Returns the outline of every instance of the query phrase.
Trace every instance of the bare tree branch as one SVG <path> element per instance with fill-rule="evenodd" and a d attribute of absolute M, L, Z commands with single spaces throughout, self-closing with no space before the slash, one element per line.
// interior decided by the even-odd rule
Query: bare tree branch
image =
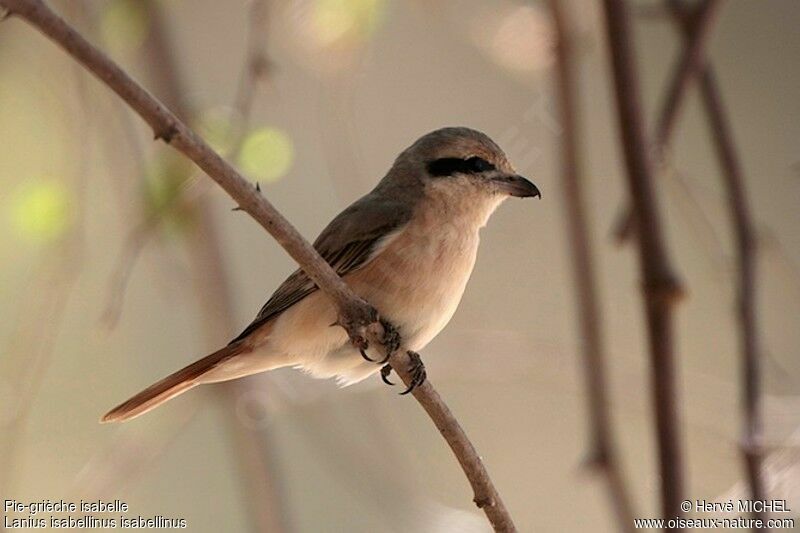
<path fill-rule="evenodd" d="M 644 131 L 628 8 L 623 0 L 604 0 L 606 30 L 614 81 L 621 139 L 627 171 L 628 186 L 637 223 L 640 271 L 644 282 L 644 293 L 652 376 L 651 380 L 656 423 L 662 498 L 662 514 L 665 519 L 681 516 L 680 504 L 683 498 L 683 462 L 675 385 L 676 381 L 672 329 L 672 307 L 682 293 L 681 286 L 670 265 L 653 184 L 649 145 Z"/>
<path fill-rule="evenodd" d="M 121 97 L 155 131 L 155 138 L 163 140 L 192 160 L 223 188 L 238 204 L 266 229 L 337 306 L 339 313 L 339 324 L 346 329 L 354 343 L 364 345 L 368 342 L 378 347 L 385 354 L 386 349 L 382 342 L 384 332 L 376 310 L 356 295 L 288 221 L 249 183 L 228 163 L 217 154 L 195 133 L 103 53 L 91 44 L 40 0 L 0 0 L 0 4 L 38 29 L 66 51 Z M 512 520 L 477 453 L 455 418 L 427 380 L 412 393 L 429 415 L 455 454 L 473 488 L 476 504 L 483 509 L 496 531 L 517 531 Z M 392 354 L 389 363 L 406 384 L 411 384 L 412 377 L 409 370 L 411 359 L 403 349 Z"/>
<path fill-rule="evenodd" d="M 671 143 L 678 115 L 685 100 L 685 95 L 690 83 L 702 69 L 705 62 L 705 50 L 722 4 L 722 0 L 706 0 L 696 7 L 696 13 L 692 18 L 690 23 L 687 19 L 687 31 L 685 35 L 683 52 L 674 68 L 654 133 L 654 146 L 662 153 Z"/>
<path fill-rule="evenodd" d="M 709 65 L 704 65 L 699 78 L 701 94 L 728 198 L 728 211 L 734 231 L 738 270 L 736 306 L 739 325 L 739 340 L 741 352 L 742 405 L 744 412 L 744 424 L 741 444 L 752 500 L 766 500 L 762 468 L 763 428 L 760 403 L 761 395 L 760 346 L 757 322 L 757 241 L 744 183 L 743 173 L 714 72 Z M 668 0 L 667 4 L 676 23 L 686 36 L 692 30 L 687 18 L 688 8 L 681 0 Z M 765 524 L 769 515 L 762 511 L 753 515 Z"/>
<path fill-rule="evenodd" d="M 671 142 L 678 115 L 682 107 L 689 84 L 703 68 L 705 60 L 705 50 L 717 15 L 723 2 L 719 0 L 704 0 L 696 9 L 694 16 L 686 13 L 686 27 L 683 50 L 670 78 L 669 86 L 656 124 L 653 142 L 655 157 L 660 161 L 664 156 Z M 614 235 L 618 242 L 623 242 L 628 239 L 635 226 L 631 208 L 627 207 L 622 211 L 615 224 Z"/>
<path fill-rule="evenodd" d="M 563 132 L 561 139 L 561 158 L 565 223 L 568 231 L 579 318 L 579 332 L 587 392 L 587 410 L 590 414 L 591 436 L 588 464 L 602 473 L 607 481 L 611 503 L 616 514 L 619 530 L 627 532 L 634 532 L 634 515 L 613 438 L 609 409 L 603 335 L 598 306 L 593 259 L 582 189 L 583 174 L 580 157 L 580 132 L 575 61 L 576 55 L 573 45 L 573 29 L 560 0 L 548 0 L 556 31 L 556 83 L 558 104 Z"/>

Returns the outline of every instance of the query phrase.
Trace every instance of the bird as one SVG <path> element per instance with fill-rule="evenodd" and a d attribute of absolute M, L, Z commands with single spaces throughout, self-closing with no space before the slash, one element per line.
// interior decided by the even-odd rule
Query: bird
<path fill-rule="evenodd" d="M 444 127 L 424 135 L 397 156 L 390 169 L 373 190 L 339 213 L 320 234 L 313 246 L 357 295 L 372 305 L 386 322 L 393 325 L 412 361 L 414 380 L 406 393 L 425 379 L 424 367 L 417 354 L 448 324 L 461 300 L 475 264 L 481 231 L 496 208 L 508 197 L 542 197 L 538 187 L 515 171 L 500 147 L 485 133 L 466 127 Z M 378 372 L 387 384 L 391 367 L 381 365 L 351 343 L 344 329 L 336 326 L 338 309 L 301 268 L 296 270 L 282 283 L 246 328 L 226 346 L 155 383 L 105 414 L 100 422 L 128 421 L 199 385 L 225 381 L 284 367 L 296 367 L 317 378 L 335 378 L 340 386 L 352 385 Z"/>

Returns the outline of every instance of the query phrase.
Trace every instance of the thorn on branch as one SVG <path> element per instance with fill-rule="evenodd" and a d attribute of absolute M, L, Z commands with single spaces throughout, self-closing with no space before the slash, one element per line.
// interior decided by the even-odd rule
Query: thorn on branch
<path fill-rule="evenodd" d="M 154 140 L 162 139 L 165 143 L 169 144 L 173 138 L 179 131 L 175 125 L 171 124 L 166 128 L 160 131 L 156 131 L 154 136 Z"/>
<path fill-rule="evenodd" d="M 485 496 L 483 497 L 475 496 L 473 500 L 477 507 L 481 509 L 485 507 L 490 507 L 495 505 L 494 501 L 491 497 Z"/>
<path fill-rule="evenodd" d="M 240 206 L 237 206 L 233 208 L 230 210 L 235 212 L 237 211 L 241 211 L 244 209 Z"/>
<path fill-rule="evenodd" d="M 260 183 L 258 182 L 256 182 L 255 187 L 257 192 L 261 193 Z"/>
<path fill-rule="evenodd" d="M 9 18 L 13 15 L 13 13 L 10 8 L 0 7 L 0 22 L 2 22 Z"/>

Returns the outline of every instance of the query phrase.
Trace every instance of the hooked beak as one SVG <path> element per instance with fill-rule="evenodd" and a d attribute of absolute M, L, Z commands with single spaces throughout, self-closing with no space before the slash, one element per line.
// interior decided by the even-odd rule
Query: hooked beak
<path fill-rule="evenodd" d="M 493 180 L 501 191 L 515 197 L 537 197 L 541 198 L 541 194 L 538 188 L 529 180 L 519 175 L 513 175 L 509 176 L 500 176 L 493 179 Z"/>

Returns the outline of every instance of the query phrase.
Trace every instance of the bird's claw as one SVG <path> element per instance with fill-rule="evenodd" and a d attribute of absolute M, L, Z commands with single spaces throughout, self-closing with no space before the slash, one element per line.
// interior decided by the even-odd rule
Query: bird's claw
<path fill-rule="evenodd" d="M 427 377 L 425 367 L 418 353 L 409 350 L 408 353 L 411 363 L 409 367 L 409 371 L 412 377 L 411 382 L 406 390 L 399 395 L 405 395 L 411 392 L 425 381 Z"/>
<path fill-rule="evenodd" d="M 381 342 L 386 349 L 386 356 L 380 360 L 374 359 L 367 355 L 366 351 L 369 347 L 369 342 L 361 336 L 356 339 L 355 343 L 363 358 L 367 361 L 379 364 L 383 364 L 387 363 L 391 356 L 399 349 L 401 342 L 400 335 L 396 328 L 384 319 L 380 319 L 384 332 Z"/>
<path fill-rule="evenodd" d="M 363 348 L 359 348 L 360 353 L 365 360 L 369 362 L 375 363 L 379 362 L 377 360 L 373 359 L 367 355 L 365 349 Z"/>
<path fill-rule="evenodd" d="M 391 365 L 387 364 L 381 368 L 380 372 L 382 381 L 388 385 L 393 386 L 395 386 L 393 382 L 389 381 L 388 377 L 391 373 L 392 369 Z"/>
<path fill-rule="evenodd" d="M 385 364 L 396 351 L 400 348 L 401 340 L 398 330 L 391 324 L 384 319 L 380 319 L 380 322 L 384 330 L 384 334 L 382 342 L 386 349 L 386 356 L 378 364 Z"/>
<path fill-rule="evenodd" d="M 353 343 L 358 349 L 363 358 L 367 361 L 375 363 L 377 361 L 368 356 L 366 352 L 369 346 L 369 342 L 363 337 L 359 336 L 353 339 Z"/>

